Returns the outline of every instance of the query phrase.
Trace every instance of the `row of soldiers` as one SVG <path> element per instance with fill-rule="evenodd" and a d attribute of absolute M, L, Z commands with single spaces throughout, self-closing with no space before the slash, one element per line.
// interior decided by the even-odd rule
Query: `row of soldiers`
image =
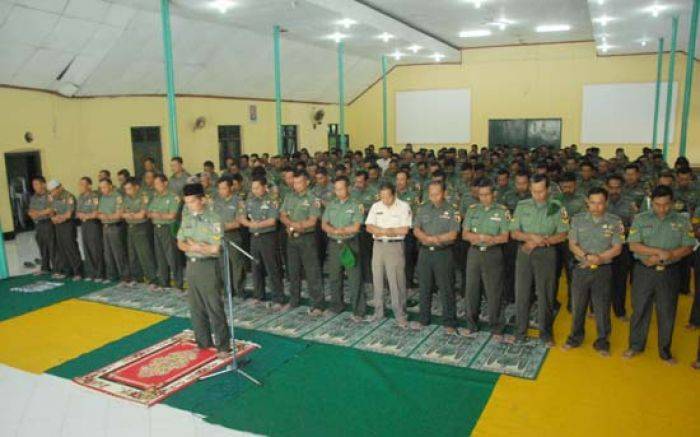
<path fill-rule="evenodd" d="M 655 256 L 633 250 L 634 221 L 655 214 L 654 199 L 650 186 L 673 186 L 668 235 L 663 220 L 651 235 L 666 240 L 685 233 L 686 238 L 672 243 L 693 246 L 681 213 L 692 213 L 697 192 L 690 169 L 682 164 L 672 173 L 653 151 L 646 152 L 634 163 L 619 155 L 609 161 L 598 157 L 595 149 L 580 157 L 574 146 L 555 153 L 544 148 L 528 151 L 501 148 L 466 151 L 444 149 L 435 157 L 428 151 L 403 150 L 398 156 L 383 148 L 378 159 L 371 149 L 342 156 L 336 152 L 311 157 L 305 152 L 289 157 L 252 156 L 250 160 L 229 160 L 220 177 L 208 161 L 197 179 L 207 206 L 220 218 L 223 239 L 247 247 L 260 262 L 253 265 L 254 299 L 266 300 L 266 277 L 278 309 L 299 305 L 302 274 L 308 283 L 314 316 L 326 308 L 322 290 L 322 263 L 327 262 L 332 311 L 343 310 L 343 280 L 347 276 L 354 318 L 362 320 L 366 310 L 362 282 L 374 282 L 376 308 L 382 308 L 383 283 L 388 281 L 395 318 L 405 326 L 405 290 L 418 276 L 421 312 L 419 324 L 430 323 L 431 294 L 436 288 L 443 304 L 443 321 L 449 330 L 468 335 L 476 329 L 482 291 L 486 293 L 491 330 L 502 335 L 501 301 L 515 301 L 518 314 L 517 339 L 525 337 L 530 306 L 536 295 L 541 338 L 553 344 L 552 330 L 559 273 L 563 270 L 573 291 L 574 328 L 566 344 L 571 347 L 580 345 L 587 304 L 577 304 L 586 294 L 575 283 L 584 270 L 591 275 L 587 282 L 599 328 L 595 347 L 603 353 L 608 350 L 609 314 L 601 281 L 610 284 L 609 295 L 616 315 L 624 319 L 627 277 L 633 264 Z M 168 179 L 148 162 L 141 182 L 120 171 L 121 186 L 115 189 L 106 171 L 99 175 L 99 192 L 93 191 L 89 177 L 81 178 L 77 201 L 56 181 L 35 180 L 30 216 L 37 221 L 37 240 L 42 250 L 42 270 L 49 270 L 49 259 L 54 258 L 54 272 L 80 275 L 80 260 L 71 213 L 82 223 L 86 278 L 98 280 L 119 278 L 128 283 L 144 278 L 153 290 L 171 283 L 182 289 L 183 251 L 178 250 L 176 229 L 189 213 L 180 211 L 184 185 L 191 180 L 178 157 L 171 161 L 172 176 Z M 632 294 L 633 310 L 629 356 L 643 349 L 649 322 L 650 299 L 663 292 L 651 289 Z M 687 284 L 688 253 L 652 264 L 654 272 L 679 278 L 675 281 L 660 280 L 658 284 Z M 457 329 L 454 304 L 455 270 L 467 307 L 467 329 Z M 371 208 L 382 210 L 384 221 L 398 202 L 405 202 L 403 226 L 379 226 Z M 230 261 L 235 292 L 243 293 L 243 264 L 240 254 L 234 249 Z M 671 361 L 668 323 L 660 324 L 659 352 L 663 359 Z M 619 247 L 608 254 L 578 248 L 588 245 Z M 593 214 L 590 205 L 603 196 L 604 211 Z M 287 305 L 282 286 L 283 274 L 290 282 L 290 297 Z M 581 215 L 581 229 L 569 229 L 569 219 Z M 675 314 L 675 303 L 669 302 L 664 316 Z M 691 324 L 698 326 L 696 304 Z M 398 241 L 401 251 L 386 248 Z M 635 295 L 647 296 L 635 306 Z M 629 235 L 630 245 L 621 244 Z M 642 285 L 657 283 L 643 279 Z"/>

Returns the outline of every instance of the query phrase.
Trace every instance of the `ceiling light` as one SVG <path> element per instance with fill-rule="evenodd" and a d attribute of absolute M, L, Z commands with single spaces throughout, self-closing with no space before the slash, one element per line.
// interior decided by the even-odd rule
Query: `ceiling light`
<path fill-rule="evenodd" d="M 497 26 L 501 31 L 505 30 L 507 26 L 514 23 L 514 22 L 505 18 L 501 18 L 491 23 L 488 23 L 493 26 Z"/>
<path fill-rule="evenodd" d="M 235 5 L 234 1 L 232 0 L 214 0 L 208 3 L 208 5 L 210 8 L 218 10 L 220 13 L 224 14 L 231 8 Z"/>
<path fill-rule="evenodd" d="M 431 54 L 431 58 L 433 58 L 435 62 L 440 62 L 442 58 L 443 58 L 446 56 L 438 52 L 435 52 L 432 56 Z"/>
<path fill-rule="evenodd" d="M 652 14 L 653 17 L 658 17 L 661 12 L 668 8 L 668 6 L 655 3 L 655 4 L 646 8 L 645 11 Z"/>
<path fill-rule="evenodd" d="M 601 25 L 601 26 L 605 27 L 609 22 L 614 20 L 614 18 L 606 15 L 604 15 L 600 17 L 593 20 Z"/>
<path fill-rule="evenodd" d="M 392 56 L 395 60 L 399 61 L 399 60 L 405 55 L 397 49 L 389 56 Z"/>
<path fill-rule="evenodd" d="M 605 1 L 606 0 L 597 0 L 597 4 L 601 6 L 604 5 Z"/>
<path fill-rule="evenodd" d="M 333 40 L 337 43 L 341 42 L 343 39 L 347 37 L 347 35 L 337 32 L 327 36 L 328 39 L 332 39 Z"/>
<path fill-rule="evenodd" d="M 605 42 L 597 47 L 597 48 L 604 53 L 607 53 L 610 48 L 612 48 L 613 47 L 607 44 L 609 43 Z"/>
<path fill-rule="evenodd" d="M 338 25 L 342 26 L 346 29 L 348 29 L 353 25 L 357 24 L 358 23 L 354 20 L 349 18 L 346 18 L 339 20 L 335 23 Z"/>
<path fill-rule="evenodd" d="M 415 54 L 423 47 L 420 46 L 415 44 L 408 47 L 408 51 L 409 50 Z"/>
<path fill-rule="evenodd" d="M 475 8 L 478 9 L 480 8 L 483 2 L 483 0 L 472 0 L 472 2 Z"/>
<path fill-rule="evenodd" d="M 382 33 L 383 34 L 378 35 L 378 38 L 385 42 L 385 43 L 394 38 L 394 35 L 392 35 L 386 32 Z"/>
<path fill-rule="evenodd" d="M 479 30 L 463 31 L 459 33 L 459 37 L 464 38 L 484 37 L 487 36 L 491 35 L 491 31 L 487 29 L 483 29 Z"/>
<path fill-rule="evenodd" d="M 569 31 L 571 28 L 571 26 L 567 24 L 558 24 L 556 25 L 541 25 L 536 27 L 536 32 L 540 33 L 553 32 L 560 32 Z"/>

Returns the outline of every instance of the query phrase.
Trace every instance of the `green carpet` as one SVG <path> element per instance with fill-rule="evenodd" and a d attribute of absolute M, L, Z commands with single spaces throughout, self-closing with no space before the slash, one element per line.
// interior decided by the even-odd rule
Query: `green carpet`
<path fill-rule="evenodd" d="M 152 345 L 185 329 L 192 329 L 189 319 L 172 317 L 159 323 L 85 354 L 51 369 L 47 373 L 70 379 L 83 375 L 109 364 L 125 356 Z M 205 415 L 209 415 L 218 410 L 223 402 L 232 400 L 251 387 L 250 383 L 228 374 L 198 382 L 180 391 L 165 399 L 164 403 L 174 407 Z M 245 366 L 246 371 L 263 380 L 267 378 L 269 374 L 308 347 L 308 343 L 259 332 L 236 329 L 236 338 L 252 341 L 259 344 L 263 347 L 250 355 L 251 362 Z"/>
<path fill-rule="evenodd" d="M 105 284 L 97 284 L 93 282 L 81 281 L 74 282 L 69 280 L 53 280 L 47 275 L 38 276 L 28 275 L 23 275 L 0 280 L 0 321 L 15 317 L 40 308 L 65 300 L 78 297 L 96 291 L 105 287 Z M 38 281 L 43 281 L 64 282 L 66 285 L 54 289 L 39 293 L 23 293 L 10 291 L 10 288 L 14 287 L 26 285 Z"/>
<path fill-rule="evenodd" d="M 230 428 L 273 436 L 343 436 L 371 435 L 376 436 L 466 436 L 470 434 L 488 400 L 498 378 L 496 374 L 422 362 L 348 348 L 319 344 L 313 344 L 284 366 L 264 379 L 264 387 L 250 389 L 234 400 L 222 403 L 206 420 Z"/>

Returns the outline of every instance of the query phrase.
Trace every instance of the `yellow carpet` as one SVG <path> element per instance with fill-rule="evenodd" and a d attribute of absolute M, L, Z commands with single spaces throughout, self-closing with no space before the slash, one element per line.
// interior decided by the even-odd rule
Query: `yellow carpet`
<path fill-rule="evenodd" d="M 613 318 L 611 345 L 612 357 L 602 358 L 592 349 L 595 332 L 594 321 L 588 318 L 586 326 L 586 341 L 581 348 L 564 352 L 560 347 L 568 335 L 571 324 L 571 315 L 564 309 L 557 318 L 555 328 L 557 347 L 551 350 L 536 381 L 503 376 L 499 379 L 490 399 L 473 432 L 474 436 L 636 436 L 700 436 L 700 416 L 698 412 L 698 399 L 700 395 L 700 372 L 690 369 L 689 364 L 695 359 L 698 343 L 698 333 L 685 330 L 692 302 L 690 296 L 680 296 L 672 352 L 680 363 L 670 367 L 658 358 L 656 342 L 656 322 L 654 318 L 650 327 L 650 333 L 645 353 L 630 360 L 621 359 L 621 355 L 627 347 L 629 325 Z M 565 297 L 560 294 L 560 301 L 565 302 Z"/>
<path fill-rule="evenodd" d="M 67 300 L 17 317 L 0 322 L 0 362 L 24 370 L 36 373 L 40 373 L 59 364 L 156 323 L 167 318 L 156 314 L 119 308 L 101 304 L 77 300 Z"/>

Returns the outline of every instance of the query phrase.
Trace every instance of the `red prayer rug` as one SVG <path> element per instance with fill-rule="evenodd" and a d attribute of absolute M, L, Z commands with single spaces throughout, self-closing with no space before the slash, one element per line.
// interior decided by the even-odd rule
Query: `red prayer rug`
<path fill-rule="evenodd" d="M 198 349 L 192 330 L 185 331 L 86 375 L 73 379 L 76 383 L 107 394 L 137 402 L 149 406 L 156 404 L 165 398 L 195 382 L 200 378 L 231 363 L 233 358 L 218 359 L 214 348 Z M 239 359 L 256 349 L 261 348 L 259 344 L 236 339 L 236 358 Z"/>

